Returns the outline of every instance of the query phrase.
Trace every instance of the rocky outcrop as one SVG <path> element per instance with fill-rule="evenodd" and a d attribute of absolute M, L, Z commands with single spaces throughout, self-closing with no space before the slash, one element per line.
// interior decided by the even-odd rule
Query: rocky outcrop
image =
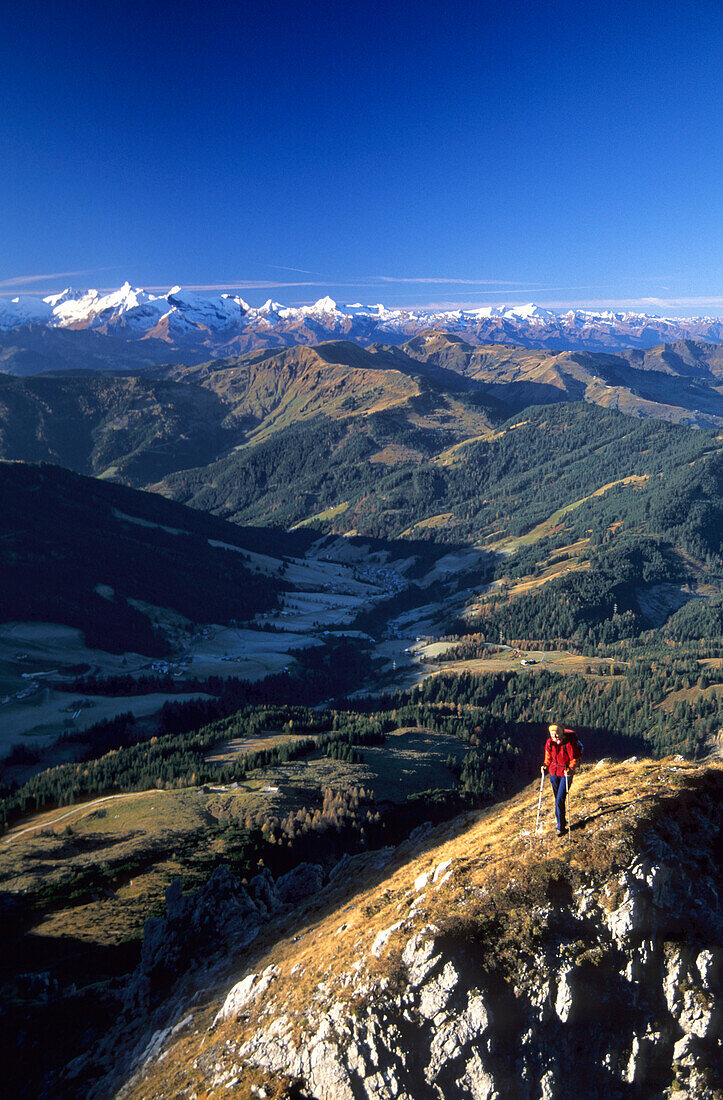
<path fill-rule="evenodd" d="M 136 1011 L 140 1008 L 148 1009 L 189 967 L 207 964 L 209 960 L 230 949 L 239 950 L 253 941 L 266 923 L 286 907 L 312 895 L 321 888 L 324 878 L 323 868 L 317 864 L 303 863 L 275 881 L 267 867 L 244 885 L 225 864 L 218 867 L 204 886 L 184 896 L 180 880 L 175 880 L 166 891 L 167 918 L 150 918 L 145 925 L 140 965 L 131 980 L 125 999 Z"/>
<path fill-rule="evenodd" d="M 376 873 L 387 864 L 394 850 L 387 848 L 345 857 L 327 871 L 317 863 L 302 863 L 275 880 L 266 867 L 245 884 L 224 865 L 219 866 L 201 888 L 184 896 L 180 879 L 173 882 L 166 891 L 166 918 L 150 918 L 145 925 L 140 964 L 128 979 L 120 980 L 112 991 L 115 1022 L 98 1045 L 66 1065 L 60 1080 L 52 1082 L 54 1095 L 67 1097 L 83 1094 L 90 1100 L 105 1100 L 112 1095 L 126 1095 L 145 1068 L 164 1057 L 164 1048 L 194 1019 L 192 1008 L 225 980 L 234 960 L 277 918 L 284 918 L 302 901 L 311 898 L 327 881 L 331 890 L 363 871 Z M 260 975 L 250 974 L 238 982 L 217 1018 L 217 1023 L 243 1013 L 268 990 L 279 970 L 272 966 Z M 216 1062 L 209 1062 L 209 1072 L 216 1072 Z"/>
<path fill-rule="evenodd" d="M 150 918 L 145 925 L 140 964 L 127 981 L 123 981 L 115 992 L 118 1007 L 116 1024 L 96 1049 L 68 1064 L 64 1071 L 64 1084 L 77 1091 L 82 1083 L 89 1100 L 106 1100 L 129 1073 L 151 1062 L 185 1023 L 188 1006 L 203 988 L 212 984 L 228 971 L 230 954 L 244 950 L 270 921 L 319 889 L 325 876 L 322 866 L 305 862 L 275 881 L 267 867 L 245 884 L 224 865 L 219 866 L 201 888 L 184 896 L 181 881 L 176 879 L 166 890 L 166 918 Z M 266 987 L 263 979 L 242 982 L 233 1009 L 239 1012 L 247 989 L 255 996 Z M 87 1078 L 102 1077 L 98 1084 L 85 1084 Z"/>
<path fill-rule="evenodd" d="M 507 1100 L 561 1100 L 574 1092 L 590 1100 L 685 1098 L 712 1100 L 721 1096 L 721 916 L 718 901 L 721 874 L 712 861 L 714 817 L 696 810 L 678 847 L 670 822 L 662 831 L 649 830 L 638 854 L 622 872 L 595 887 L 589 886 L 534 909 L 538 933 L 513 970 L 495 960 L 495 942 L 479 942 L 440 929 L 414 913 L 377 933 L 369 953 L 348 976 L 342 992 L 330 997 L 323 984 L 299 1011 L 290 1011 L 279 967 L 246 976 L 229 993 L 216 1018 L 214 1028 L 242 1016 L 255 1022 L 251 1033 L 224 1043 L 224 1064 L 209 1062 L 208 1086 L 226 1085 L 249 1063 L 302 1081 L 304 1094 L 318 1100 Z M 455 869 L 449 862 L 415 880 L 417 894 L 437 889 Z"/>

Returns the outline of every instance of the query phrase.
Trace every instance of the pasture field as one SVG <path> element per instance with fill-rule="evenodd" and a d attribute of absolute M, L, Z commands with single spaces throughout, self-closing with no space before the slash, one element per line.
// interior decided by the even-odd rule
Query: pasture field
<path fill-rule="evenodd" d="M 271 632 L 212 625 L 196 636 L 188 647 L 184 656 L 184 675 L 201 678 L 211 676 L 237 677 L 245 680 L 256 681 L 281 671 L 293 662 L 290 651 L 320 644 L 314 637 L 302 630 L 292 629 L 289 623 L 289 631 Z"/>
<path fill-rule="evenodd" d="M 588 657 L 563 651 L 535 649 L 520 651 L 507 647 L 487 657 L 427 663 L 420 659 L 426 657 L 432 658 L 452 647 L 453 643 L 432 643 L 415 647 L 416 659 L 388 674 L 383 687 L 384 692 L 408 690 L 432 676 L 466 673 L 481 675 L 513 671 L 525 671 L 532 675 L 541 669 L 566 674 L 597 674 L 610 671 L 610 659 Z M 616 658 L 615 664 L 623 668 L 625 663 Z"/>
<path fill-rule="evenodd" d="M 267 786 L 279 787 L 273 813 L 284 812 L 315 804 L 324 789 L 344 790 L 354 786 L 361 786 L 374 791 L 376 802 L 401 802 L 409 795 L 433 788 L 451 788 L 454 784 L 453 777 L 445 763 L 447 755 L 456 753 L 460 759 L 468 747 L 462 740 L 444 734 L 415 727 L 397 729 L 388 734 L 385 744 L 359 746 L 363 756 L 363 763 L 352 763 L 323 756 L 320 752 L 263 770 L 263 782 L 248 781 L 239 787 L 240 796 Z M 245 741 L 229 742 L 220 748 L 224 760 L 228 761 L 235 746 L 239 752 L 255 750 L 290 740 L 288 734 L 270 733 L 265 737 Z M 247 812 L 244 802 L 236 804 L 237 793 L 227 793 L 225 805 L 228 810 Z"/>

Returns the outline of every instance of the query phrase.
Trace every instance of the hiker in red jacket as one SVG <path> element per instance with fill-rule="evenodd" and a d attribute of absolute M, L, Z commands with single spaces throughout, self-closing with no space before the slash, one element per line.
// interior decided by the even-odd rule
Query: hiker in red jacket
<path fill-rule="evenodd" d="M 548 727 L 550 735 L 545 744 L 544 763 L 541 768 L 542 773 L 548 772 L 554 795 L 558 837 L 564 835 L 566 828 L 566 801 L 568 789 L 572 782 L 573 774 L 581 755 L 581 746 L 573 731 L 565 729 L 562 725 L 553 724 Z"/>

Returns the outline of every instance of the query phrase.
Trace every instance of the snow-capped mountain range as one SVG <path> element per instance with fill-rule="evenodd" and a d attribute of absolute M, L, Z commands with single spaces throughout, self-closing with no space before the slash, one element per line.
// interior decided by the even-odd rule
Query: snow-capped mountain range
<path fill-rule="evenodd" d="M 455 333 L 472 343 L 497 343 L 566 349 L 613 350 L 617 348 L 638 348 L 689 339 L 723 342 L 723 318 L 668 318 L 632 312 L 575 310 L 553 311 L 534 304 L 440 311 L 411 309 L 389 309 L 381 304 L 340 306 L 328 296 L 308 306 L 288 307 L 269 299 L 262 307 L 252 307 L 240 297 L 230 294 L 209 297 L 175 286 L 159 296 L 127 284 L 109 293 L 69 289 L 43 298 L 28 296 L 0 300 L 0 333 L 11 333 L 29 326 L 65 330 L 90 330 L 127 341 L 160 340 L 170 349 L 195 348 L 210 358 L 265 347 L 312 343 L 340 338 L 366 345 L 373 342 L 400 343 L 429 329 Z"/>

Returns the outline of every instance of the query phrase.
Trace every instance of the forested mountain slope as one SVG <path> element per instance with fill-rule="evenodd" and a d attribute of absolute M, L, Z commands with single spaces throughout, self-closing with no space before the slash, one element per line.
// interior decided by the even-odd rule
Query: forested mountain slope
<path fill-rule="evenodd" d="M 210 363 L 197 367 L 175 367 L 134 375 L 95 374 L 47 375 L 20 379 L 0 374 L 0 457 L 13 459 L 56 462 L 82 473 L 113 478 L 141 487 L 175 471 L 212 462 L 241 446 L 251 446 L 284 429 L 322 415 L 336 421 L 354 421 L 384 411 L 395 413 L 400 423 L 442 433 L 427 447 L 428 451 L 483 431 L 508 411 L 506 406 L 479 393 L 476 384 L 458 374 L 383 349 L 370 353 L 352 344 L 336 343 L 313 348 L 301 347 Z"/>
<path fill-rule="evenodd" d="M 294 425 L 253 449 L 240 450 L 208 469 L 191 470 L 167 478 L 160 488 L 177 499 L 239 522 L 275 522 L 287 527 L 316 516 L 319 527 L 341 533 L 352 531 L 389 538 L 411 535 L 451 541 L 488 541 L 492 546 L 509 537 L 519 536 L 566 508 L 552 526 L 576 537 L 592 533 L 601 537 L 611 523 L 623 524 L 628 530 L 663 535 L 679 530 L 682 541 L 694 542 L 699 552 L 715 552 L 720 536 L 721 439 L 713 432 L 693 431 L 656 420 L 640 420 L 579 402 L 530 409 L 480 437 L 428 456 L 436 439 L 383 413 L 351 424 L 318 417 L 311 432 Z M 392 468 L 378 459 L 381 449 L 398 447 L 399 463 Z"/>
<path fill-rule="evenodd" d="M 105 476 L 143 488 L 179 471 L 200 467 L 268 441 L 276 434 L 322 417 L 345 426 L 344 436 L 367 433 L 366 420 L 372 419 L 371 435 L 382 431 L 380 465 L 419 461 L 457 442 L 477 436 L 529 405 L 576 401 L 698 427 L 720 427 L 723 423 L 721 346 L 689 342 L 616 355 L 538 351 L 497 345 L 478 347 L 447 333 L 426 333 L 397 348 L 378 344 L 366 348 L 344 341 L 248 353 L 195 366 L 176 365 L 130 374 L 80 372 L 20 378 L 0 374 L 0 457 L 59 463 L 82 473 Z"/>
<path fill-rule="evenodd" d="M 67 375 L 43 375 L 17 379 L 0 373 L 0 456 L 7 459 L 52 462 L 84 474 L 108 477 L 140 486 L 176 470 L 212 461 L 237 439 L 224 424 L 228 409 L 214 392 L 191 381 L 184 384 L 145 375 L 81 374 Z"/>
<path fill-rule="evenodd" d="M 167 640 L 132 600 L 172 610 L 194 622 L 241 620 L 276 606 L 279 592 L 289 587 L 286 582 L 249 569 L 247 548 L 265 546 L 261 532 L 247 532 L 149 494 L 79 476 L 54 466 L 1 462 L 0 467 L 0 503 L 4 535 L 0 545 L 0 569 L 4 581 L 0 593 L 0 621 L 35 620 L 64 624 L 85 630 L 87 645 L 115 652 L 129 650 L 154 655 L 168 652 Z"/>

